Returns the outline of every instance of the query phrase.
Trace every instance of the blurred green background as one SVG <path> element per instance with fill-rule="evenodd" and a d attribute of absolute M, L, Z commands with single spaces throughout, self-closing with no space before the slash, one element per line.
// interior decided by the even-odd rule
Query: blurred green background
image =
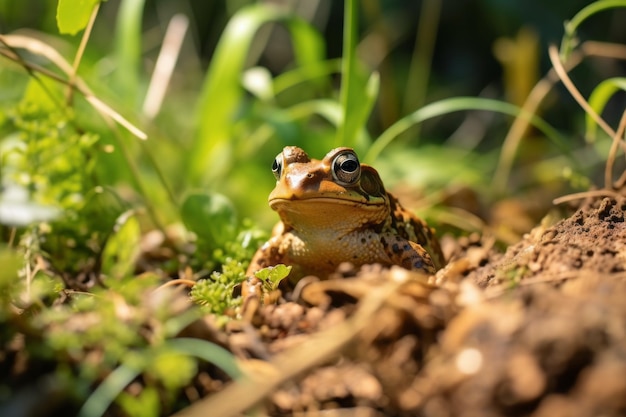
<path fill-rule="evenodd" d="M 141 143 L 124 131 L 121 135 L 131 160 L 136 162 L 145 191 L 139 191 L 110 131 L 85 103 L 77 100 L 76 111 L 81 127 L 100 136 L 97 169 L 101 183 L 115 185 L 125 201 L 142 200 L 149 194 L 147 204 L 158 207 L 163 222 L 175 221 L 177 208 L 188 191 L 208 189 L 231 197 L 242 215 L 268 225 L 276 218 L 264 205 L 274 180 L 268 167 L 284 145 L 298 144 L 315 157 L 320 157 L 337 144 L 333 119 L 336 110 L 321 100 L 339 100 L 339 60 L 342 56 L 343 2 L 326 0 L 276 1 L 107 1 L 102 4 L 78 71 L 95 95 L 149 134 L 148 142 Z M 351 144 L 363 155 L 375 140 L 399 119 L 426 105 L 445 98 L 465 96 L 489 98 L 520 105 L 534 84 L 550 69 L 547 46 L 560 43 L 564 22 L 586 5 L 585 1 L 560 2 L 477 0 L 382 1 L 363 0 L 359 4 L 356 55 L 365 80 L 373 71 L 380 74 L 380 87 L 364 130 Z M 390 187 L 400 184 L 419 190 L 439 190 L 457 183 L 482 189 L 489 199 L 548 184 L 565 184 L 564 168 L 596 180 L 601 172 L 608 141 L 590 145 L 584 141 L 584 114 L 561 86 L 557 86 L 538 114 L 561 134 L 571 155 L 534 129 L 527 132 L 509 180 L 495 190 L 491 185 L 504 137 L 513 118 L 486 111 L 451 112 L 410 127 L 373 161 Z M 242 53 L 245 58 L 241 72 L 232 76 L 246 87 L 224 99 L 220 75 L 209 70 L 216 60 L 239 55 L 235 39 L 225 46 L 227 53 L 216 59 L 216 49 L 229 22 L 251 4 L 278 5 L 285 14 L 299 16 L 320 34 L 321 51 L 305 51 L 283 24 L 265 23 Z M 25 34 L 46 40 L 71 63 L 81 36 L 59 35 L 55 20 L 57 2 L 0 0 L 0 32 Z M 170 22 L 177 13 L 187 17 L 189 24 L 164 100 L 156 116 L 146 116 L 145 97 Z M 578 38 L 620 43 L 626 42 L 626 10 L 616 9 L 596 14 L 580 27 Z M 623 74 L 624 62 L 606 59 L 589 59 L 571 74 L 582 93 L 587 96 L 601 80 Z M 5 59 L 0 62 L 0 99 L 5 107 L 20 100 L 29 79 L 22 69 Z M 615 124 L 624 106 L 624 95 L 615 95 L 604 112 L 607 120 Z M 215 123 L 229 126 L 216 133 Z M 298 51 L 310 54 L 298 62 Z M 307 68 L 318 76 L 303 75 Z M 226 65 L 227 73 L 239 67 Z"/>

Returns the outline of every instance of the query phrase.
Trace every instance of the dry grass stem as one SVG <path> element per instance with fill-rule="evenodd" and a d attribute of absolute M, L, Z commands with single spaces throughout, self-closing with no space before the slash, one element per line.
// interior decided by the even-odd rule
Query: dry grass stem
<path fill-rule="evenodd" d="M 160 110 L 176 64 L 179 56 L 183 41 L 189 25 L 189 20 L 185 15 L 181 14 L 174 15 L 168 25 L 161 49 L 151 78 L 144 102 L 142 112 L 150 120 L 154 118 Z"/>
<path fill-rule="evenodd" d="M 558 49 L 554 44 L 549 47 L 549 56 L 552 64 L 562 82 L 572 96 L 588 115 L 590 115 L 594 120 L 610 137 L 614 137 L 616 133 L 604 120 L 601 116 L 596 113 L 594 109 L 590 106 L 588 102 L 582 95 L 570 78 L 560 59 Z"/>
<path fill-rule="evenodd" d="M 605 197 L 609 197 L 616 198 L 620 195 L 618 193 L 609 189 L 603 189 L 601 190 L 591 190 L 583 192 L 570 194 L 556 198 L 552 201 L 554 205 L 558 205 L 566 202 L 578 200 L 586 198 Z"/>
<path fill-rule="evenodd" d="M 493 187 L 502 193 L 505 189 L 517 150 L 529 125 L 529 120 L 521 114 L 535 114 L 545 98 L 559 79 L 556 68 L 552 68 L 535 86 L 531 91 L 523 106 L 520 115 L 516 117 L 503 142 L 501 153 L 493 180 Z M 563 64 L 563 69 L 568 72 L 575 68 L 586 57 L 595 57 L 626 60 L 626 45 L 593 41 L 586 41 L 580 45 L 579 51 L 573 52 L 567 62 Z"/>
<path fill-rule="evenodd" d="M 620 44 L 602 42 L 592 41 L 585 41 L 580 47 L 580 48 L 586 56 L 592 56 L 608 58 L 615 59 L 626 60 L 626 45 Z"/>
<path fill-rule="evenodd" d="M 71 73 L 69 75 L 69 87 L 66 94 L 66 104 L 71 105 L 72 101 L 74 88 L 74 84 L 76 80 L 78 69 L 86 48 L 87 43 L 90 37 L 100 5 L 99 2 L 95 4 L 88 23 L 85 29 L 74 60 Z"/>
<path fill-rule="evenodd" d="M 194 286 L 196 283 L 196 281 L 188 279 L 174 279 L 164 283 L 161 285 L 156 289 L 157 291 L 165 288 L 174 286 L 178 285 L 182 285 L 186 286 L 190 288 Z"/>
<path fill-rule="evenodd" d="M 0 41 L 12 48 L 20 48 L 25 49 L 35 54 L 43 56 L 53 63 L 64 72 L 68 76 L 72 75 L 73 70 L 72 66 L 53 48 L 46 44 L 36 39 L 29 37 L 17 35 L 0 35 Z M 76 77 L 73 87 L 82 94 L 85 98 L 106 120 L 111 119 L 121 125 L 139 139 L 143 140 L 147 140 L 147 134 L 134 125 L 113 109 L 95 96 L 80 77 Z M 38 72 L 66 85 L 71 86 L 70 81 L 64 79 L 60 77 L 52 72 L 34 64 L 26 62 L 15 56 L 7 51 L 2 51 L 2 54 L 26 67 L 28 70 Z"/>

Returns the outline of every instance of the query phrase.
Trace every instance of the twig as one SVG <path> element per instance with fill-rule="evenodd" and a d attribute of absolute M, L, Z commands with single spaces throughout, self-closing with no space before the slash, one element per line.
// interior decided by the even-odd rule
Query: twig
<path fill-rule="evenodd" d="M 567 202 L 582 199 L 589 197 L 609 197 L 616 198 L 620 196 L 620 194 L 616 192 L 609 189 L 603 189 L 601 190 L 591 190 L 583 192 L 570 194 L 556 198 L 552 201 L 554 205 L 558 205 Z"/>

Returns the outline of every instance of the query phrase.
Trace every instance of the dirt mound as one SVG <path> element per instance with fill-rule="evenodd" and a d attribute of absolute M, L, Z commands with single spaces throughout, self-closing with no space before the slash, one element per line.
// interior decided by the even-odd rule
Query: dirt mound
<path fill-rule="evenodd" d="M 494 254 L 481 245 L 479 239 L 465 240 L 465 253 L 437 275 L 436 284 L 422 276 L 395 268 L 387 271 L 373 267 L 354 276 L 337 276 L 329 281 L 308 283 L 297 290 L 290 302 L 259 308 L 252 322 L 253 330 L 231 329 L 230 340 L 237 341 L 237 351 L 246 356 L 265 359 L 269 368 L 285 373 L 285 366 L 292 367 L 292 374 L 267 381 L 267 392 L 259 394 L 271 416 L 341 408 L 343 415 L 428 416 L 552 416 L 623 415 L 626 410 L 626 305 L 623 300 L 626 288 L 624 268 L 626 229 L 624 222 L 625 199 L 590 201 L 572 215 L 549 227 L 537 227 L 503 255 Z M 339 323 L 352 323 L 341 336 L 331 336 Z M 378 304 L 364 316 L 362 311 L 374 298 Z M 326 353 L 316 359 L 317 351 Z"/>

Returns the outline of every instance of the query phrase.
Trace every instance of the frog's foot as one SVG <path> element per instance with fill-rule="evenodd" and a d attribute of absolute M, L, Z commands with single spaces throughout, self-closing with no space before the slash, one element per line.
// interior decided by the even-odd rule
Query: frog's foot
<path fill-rule="evenodd" d="M 410 270 L 422 271 L 428 274 L 435 274 L 437 269 L 430 255 L 426 249 L 417 243 L 405 239 L 399 236 L 392 235 L 381 239 L 385 252 L 389 257 L 392 264 L 398 265 Z"/>

